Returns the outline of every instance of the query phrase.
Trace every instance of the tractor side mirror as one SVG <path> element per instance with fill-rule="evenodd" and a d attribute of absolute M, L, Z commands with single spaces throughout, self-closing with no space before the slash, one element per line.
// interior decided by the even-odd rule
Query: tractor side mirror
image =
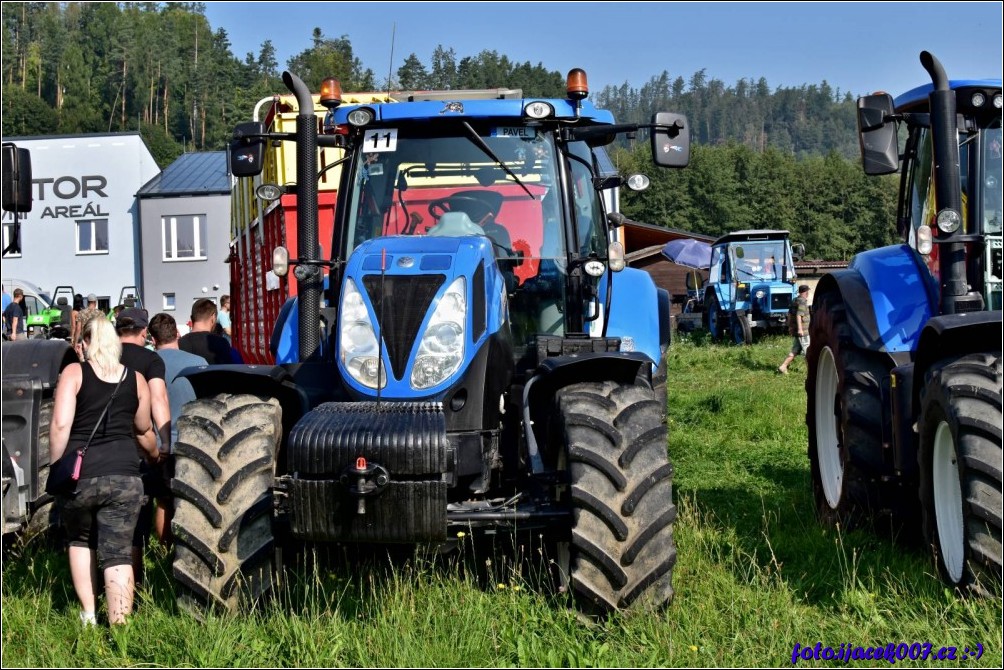
<path fill-rule="evenodd" d="M 805 249 L 804 244 L 796 243 L 791 246 L 792 257 L 794 261 L 800 261 L 804 257 L 805 253 Z"/>
<path fill-rule="evenodd" d="M 30 154 L 29 150 L 6 143 L 3 145 L 2 164 L 2 210 L 10 212 L 30 212 L 32 208 L 32 198 L 31 194 L 32 174 Z"/>
<path fill-rule="evenodd" d="M 263 122 L 249 122 L 236 125 L 234 132 L 233 139 L 229 145 L 229 165 L 231 174 L 236 177 L 252 177 L 262 173 L 265 143 L 265 127 Z"/>
<path fill-rule="evenodd" d="M 860 146 L 864 171 L 867 175 L 881 175 L 897 172 L 899 165 L 898 141 L 896 123 L 890 117 L 894 115 L 893 99 L 888 93 L 876 93 L 858 99 L 857 116 Z"/>
<path fill-rule="evenodd" d="M 651 136 L 651 147 L 654 162 L 660 167 L 679 168 L 685 167 L 689 164 L 690 150 L 690 139 L 689 126 L 685 115 L 674 113 L 660 112 L 653 115 L 652 120 L 654 126 Z"/>

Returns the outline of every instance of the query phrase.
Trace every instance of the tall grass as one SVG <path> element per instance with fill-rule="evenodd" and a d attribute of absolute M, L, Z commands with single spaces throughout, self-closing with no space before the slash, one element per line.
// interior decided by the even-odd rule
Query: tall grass
<path fill-rule="evenodd" d="M 598 623 L 579 619 L 565 595 L 547 586 L 548 559 L 532 546 L 516 556 L 503 538 L 460 538 L 457 551 L 445 557 L 425 551 L 401 556 L 374 550 L 362 556 L 344 556 L 339 548 L 313 547 L 270 602 L 239 616 L 208 616 L 202 622 L 175 608 L 169 556 L 153 547 L 147 557 L 148 577 L 137 612 L 125 630 L 80 629 L 64 554 L 36 544 L 4 554 L 2 592 L 3 666 L 171 666 L 175 667 L 316 666 L 570 666 L 789 666 L 794 644 L 882 646 L 900 642 L 959 647 L 959 660 L 936 665 L 1001 667 L 1002 601 L 958 599 L 938 581 L 927 556 L 912 544 L 874 533 L 824 528 L 815 521 L 806 454 L 804 360 L 795 362 L 788 377 L 774 371 L 786 353 L 787 341 L 778 337 L 740 348 L 685 340 L 674 344 L 669 354 L 669 451 L 675 467 L 675 498 L 680 511 L 675 530 L 679 559 L 674 573 L 675 601 L 663 613 L 613 617 Z M 984 646 L 982 658 L 961 660 L 963 648 Z M 883 665 L 884 661 L 850 661 L 854 665 Z M 932 665 L 936 662 L 904 661 L 896 665 Z M 834 662 L 799 661 L 799 665 L 830 665 Z"/>

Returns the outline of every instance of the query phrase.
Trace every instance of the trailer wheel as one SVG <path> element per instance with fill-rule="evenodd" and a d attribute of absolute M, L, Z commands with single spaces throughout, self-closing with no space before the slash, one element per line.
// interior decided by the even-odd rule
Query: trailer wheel
<path fill-rule="evenodd" d="M 810 326 L 811 344 L 807 356 L 808 373 L 806 382 L 807 402 L 806 420 L 809 434 L 808 454 L 817 514 L 822 522 L 847 528 L 855 527 L 870 516 L 877 501 L 878 489 L 862 466 L 882 461 L 882 418 L 880 390 L 881 379 L 889 372 L 879 358 L 855 347 L 851 341 L 844 303 L 838 293 L 832 292 L 820 296 L 820 306 L 813 315 Z"/>
<path fill-rule="evenodd" d="M 668 604 L 673 597 L 672 572 L 677 557 L 672 532 L 677 510 L 672 500 L 672 468 L 667 455 L 667 434 L 659 403 L 650 387 L 601 382 L 573 384 L 558 393 L 559 420 L 571 478 L 570 499 L 573 515 L 568 576 L 576 598 L 585 609 L 597 611 L 654 609 Z"/>
<path fill-rule="evenodd" d="M 987 596 L 999 592 L 1002 570 L 1002 427 L 1002 368 L 1000 352 L 973 354 L 936 364 L 928 374 L 922 393 L 919 463 L 921 508 L 925 540 L 931 548 L 937 569 L 945 582 L 961 590 Z"/>
<path fill-rule="evenodd" d="M 731 333 L 733 342 L 738 345 L 750 345 L 752 342 L 752 332 L 745 310 L 737 310 L 732 314 L 731 323 Z"/>
<path fill-rule="evenodd" d="M 186 404 L 178 421 L 178 440 L 175 446 L 175 476 L 170 485 L 175 497 L 175 514 L 171 524 L 176 544 L 173 566 L 179 605 L 198 613 L 205 609 L 236 610 L 242 603 L 254 601 L 271 589 L 273 576 L 272 484 L 277 446 L 281 437 L 281 410 L 276 399 L 223 394 L 211 399 L 202 399 Z"/>
<path fill-rule="evenodd" d="M 721 310 L 717 296 L 713 291 L 709 291 L 705 301 L 705 310 L 703 316 L 705 327 L 714 341 L 720 340 L 724 334 L 723 328 L 728 324 L 728 318 Z"/>

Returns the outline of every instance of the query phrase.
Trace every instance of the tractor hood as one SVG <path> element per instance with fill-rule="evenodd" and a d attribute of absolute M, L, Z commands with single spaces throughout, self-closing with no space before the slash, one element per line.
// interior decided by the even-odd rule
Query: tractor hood
<path fill-rule="evenodd" d="M 396 236 L 371 239 L 355 249 L 347 263 L 339 301 L 340 314 L 336 348 L 337 363 L 347 385 L 361 397 L 376 397 L 379 390 L 381 398 L 438 400 L 462 375 L 486 341 L 508 321 L 508 307 L 504 279 L 495 262 L 490 239 L 483 236 L 448 237 Z"/>

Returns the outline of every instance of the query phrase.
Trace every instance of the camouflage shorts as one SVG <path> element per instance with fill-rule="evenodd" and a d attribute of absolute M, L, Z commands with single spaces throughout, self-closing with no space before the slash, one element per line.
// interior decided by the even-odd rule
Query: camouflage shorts
<path fill-rule="evenodd" d="M 101 476 L 79 480 L 74 497 L 62 499 L 61 514 L 70 545 L 88 547 L 96 550 L 99 570 L 131 563 L 131 547 L 141 505 L 144 499 L 142 482 L 139 476 Z"/>

